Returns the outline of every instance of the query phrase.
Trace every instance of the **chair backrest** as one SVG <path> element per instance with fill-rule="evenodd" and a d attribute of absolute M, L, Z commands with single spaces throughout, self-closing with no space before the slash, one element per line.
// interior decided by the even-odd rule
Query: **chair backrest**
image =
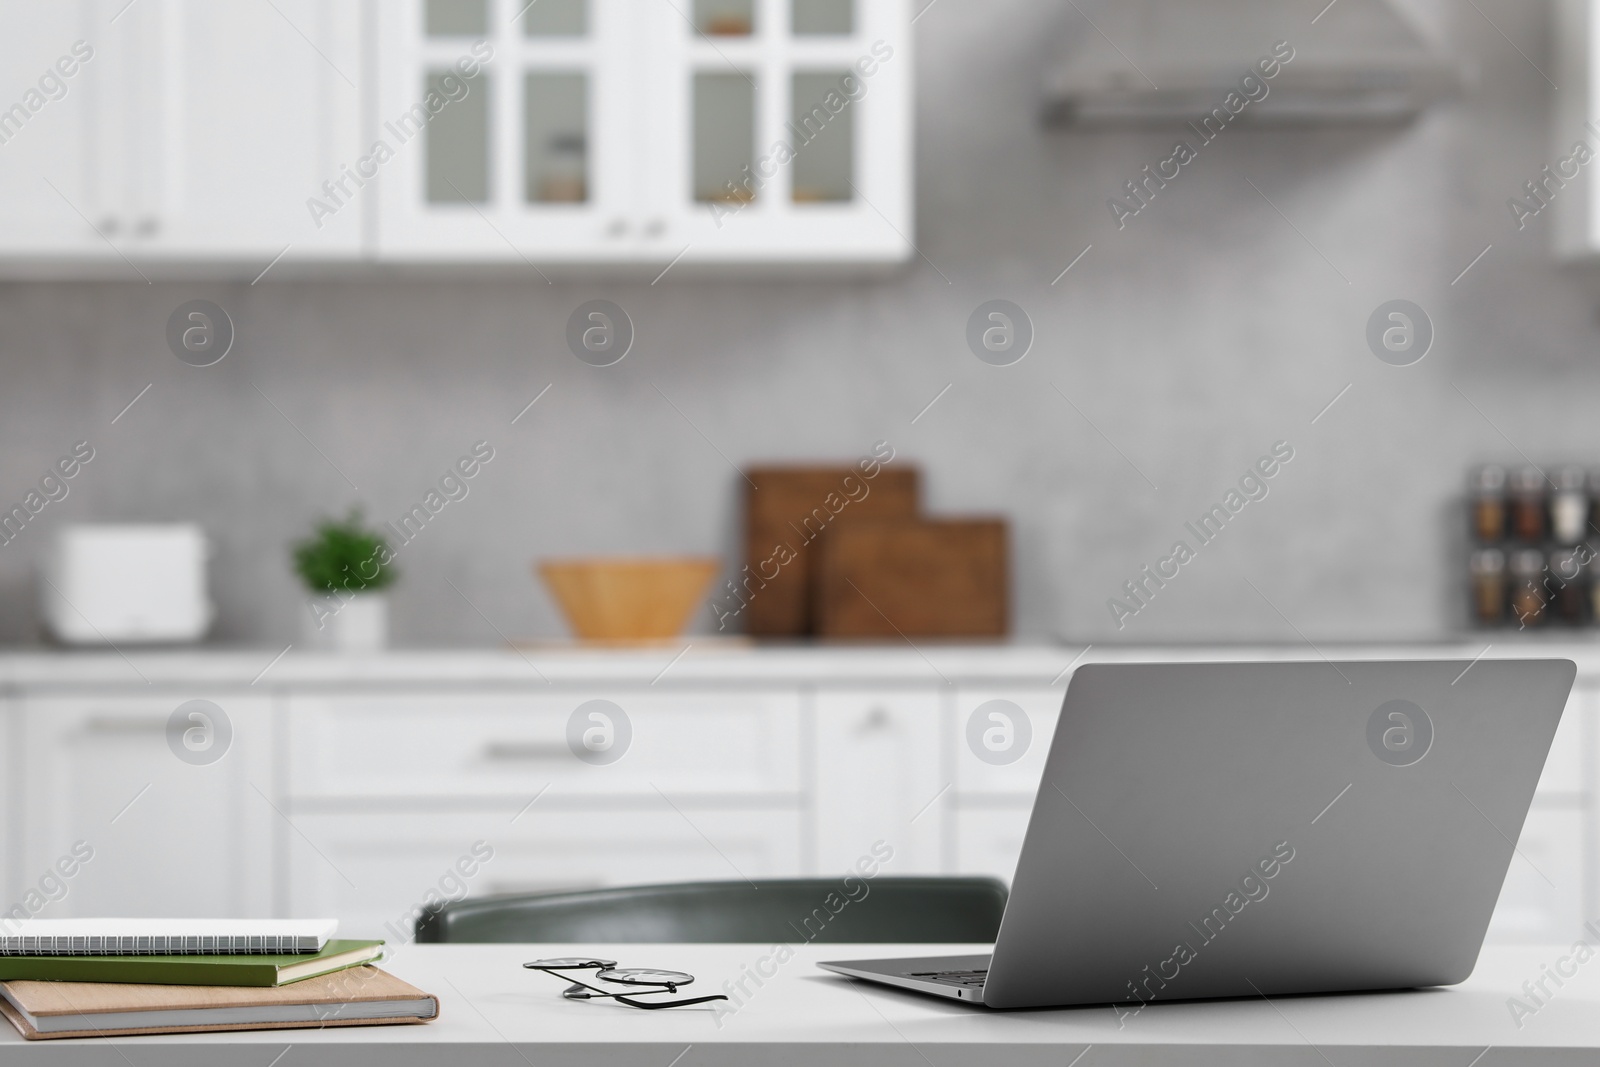
<path fill-rule="evenodd" d="M 446 904 L 418 921 L 418 942 L 659 943 L 794 943 L 800 941 L 847 943 L 993 943 L 1009 891 L 993 878 L 929 876 L 701 882 L 601 889 L 590 891 L 491 897 Z"/>

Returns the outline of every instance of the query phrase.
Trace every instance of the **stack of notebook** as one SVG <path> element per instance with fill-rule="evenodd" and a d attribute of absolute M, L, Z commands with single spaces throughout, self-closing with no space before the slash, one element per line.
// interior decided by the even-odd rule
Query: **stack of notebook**
<path fill-rule="evenodd" d="M 438 1014 L 438 1000 L 370 964 L 382 955 L 383 941 L 334 940 L 335 921 L 89 919 L 0 921 L 0 1012 L 28 1039 L 255 1029 L 412 1023 L 429 1021 Z"/>

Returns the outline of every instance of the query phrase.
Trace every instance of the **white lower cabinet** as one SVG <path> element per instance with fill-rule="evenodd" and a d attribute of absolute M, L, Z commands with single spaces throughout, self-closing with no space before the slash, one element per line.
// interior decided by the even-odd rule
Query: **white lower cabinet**
<path fill-rule="evenodd" d="M 1596 689 L 1588 680 L 1581 680 L 1573 691 L 1554 739 L 1529 812 L 1514 852 L 1487 936 L 1492 942 L 1566 942 L 1583 936 L 1583 922 L 1596 914 L 1590 837 L 1593 833 L 1595 795 L 1588 785 L 1594 758 Z"/>
<path fill-rule="evenodd" d="M 960 796 L 1021 798 L 1025 802 L 1031 802 L 1040 780 L 1063 699 L 1064 688 L 1025 688 L 1021 687 L 961 688 L 956 691 L 952 738 L 954 784 Z"/>
<path fill-rule="evenodd" d="M 1009 885 L 1013 877 L 1033 805 L 1029 803 L 990 808 L 963 807 L 954 819 L 955 857 L 954 872 L 965 875 L 985 875 L 998 878 Z"/>
<path fill-rule="evenodd" d="M 882 841 L 895 849 L 885 874 L 956 873 L 1013 878 L 1066 683 L 950 685 L 857 677 L 848 683 L 765 680 L 604 683 L 599 671 L 592 682 L 521 686 L 457 683 L 404 687 L 384 682 L 294 683 L 266 692 L 238 682 L 223 687 L 129 684 L 0 692 L 0 824 L 10 828 L 0 849 L 3 913 L 62 917 L 97 914 L 338 916 L 348 935 L 402 939 L 419 909 L 442 900 L 508 893 L 671 881 L 835 875 Z M 1596 682 L 1585 676 L 1567 708 L 1512 861 L 1488 936 L 1501 942 L 1569 941 L 1596 914 L 1600 828 L 1591 781 L 1600 762 Z M 198 698 L 215 704 L 227 724 L 189 718 L 183 705 Z M 580 760 L 571 746 L 587 735 L 601 747 Z"/>
<path fill-rule="evenodd" d="M 1573 808 L 1541 808 L 1537 800 L 1523 827 L 1488 932 L 1489 941 L 1535 943 L 1572 941 L 1580 938 L 1586 917 L 1584 909 L 1586 872 L 1582 845 L 1586 819 L 1584 810 Z"/>
<path fill-rule="evenodd" d="M 377 691 L 337 696 L 295 696 L 290 703 L 292 750 L 290 793 L 297 798 L 434 798 L 442 803 L 468 797 L 529 795 L 547 786 L 566 792 L 639 796 L 654 801 L 661 795 L 799 795 L 800 701 L 797 692 L 748 688 L 698 691 L 594 687 L 507 693 Z M 595 745 L 590 762 L 575 758 L 568 731 L 575 730 L 578 743 Z"/>
<path fill-rule="evenodd" d="M 817 770 L 814 781 L 817 852 L 814 870 L 823 875 L 850 869 L 880 840 L 894 850 L 884 869 L 889 874 L 937 873 L 945 867 L 941 828 L 946 818 L 952 782 L 945 774 L 940 749 L 941 694 L 934 688 L 901 690 L 820 690 L 815 696 Z"/>
<path fill-rule="evenodd" d="M 947 731 L 947 742 L 952 756 L 956 814 L 949 828 L 954 872 L 989 875 L 1010 884 L 1060 711 L 1065 684 L 1064 678 L 1059 687 L 964 687 L 955 691 L 953 720 Z"/>
<path fill-rule="evenodd" d="M 295 915 L 338 915 L 347 931 L 394 940 L 411 927 L 399 919 L 443 898 L 683 880 L 768 878 L 793 875 L 806 864 L 802 843 L 801 698 L 795 689 L 737 687 L 701 690 L 584 686 L 510 692 L 392 691 L 296 696 L 290 700 L 290 816 L 281 834 L 287 863 L 284 908 Z"/>
<path fill-rule="evenodd" d="M 291 915 L 337 915 L 347 936 L 401 938 L 410 935 L 411 923 L 428 904 L 502 893 L 523 893 L 671 881 L 737 880 L 791 876 L 800 861 L 800 813 L 794 808 L 765 811 L 707 811 L 661 801 L 646 808 L 594 809 L 584 801 L 546 796 L 519 817 L 505 811 L 460 811 L 402 816 L 391 814 L 307 814 L 295 817 L 288 855 Z"/>
<path fill-rule="evenodd" d="M 415 917 L 430 903 L 496 894 L 696 880 L 738 880 L 793 876 L 801 860 L 801 814 L 795 807 L 760 810 L 708 810 L 662 801 L 647 806 L 592 806 L 588 799 L 546 795 L 518 817 L 515 811 L 433 812 L 411 816 L 348 813 L 296 815 L 288 850 L 290 915 L 337 915 L 347 936 L 381 937 L 394 942 L 409 936 Z"/>
<path fill-rule="evenodd" d="M 273 914 L 271 842 L 278 816 L 272 796 L 272 773 L 276 763 L 269 697 L 175 692 L 165 695 L 28 697 L 20 701 L 29 782 L 22 796 L 24 837 L 20 870 L 13 873 L 17 905 L 37 917 L 116 915 L 148 916 L 263 916 Z M 200 709 L 203 719 L 190 718 L 192 707 L 181 714 L 177 745 L 187 756 L 181 759 L 167 740 L 173 714 L 193 699 L 209 699 L 223 714 Z M 212 762 L 203 762 L 220 748 L 224 753 Z"/>

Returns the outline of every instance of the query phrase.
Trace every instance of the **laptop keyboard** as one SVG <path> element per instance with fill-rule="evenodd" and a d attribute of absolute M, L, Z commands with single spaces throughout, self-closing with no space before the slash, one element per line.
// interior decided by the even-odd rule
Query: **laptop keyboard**
<path fill-rule="evenodd" d="M 905 976 L 918 978 L 965 987 L 980 987 L 984 985 L 988 969 L 977 969 L 975 970 L 962 970 L 923 972 L 910 972 Z"/>

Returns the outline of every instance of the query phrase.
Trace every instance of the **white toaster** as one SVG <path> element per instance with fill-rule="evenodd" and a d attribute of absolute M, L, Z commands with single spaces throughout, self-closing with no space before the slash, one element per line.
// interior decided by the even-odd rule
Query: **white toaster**
<path fill-rule="evenodd" d="M 63 643 L 80 644 L 186 642 L 201 639 L 212 622 L 215 610 L 207 595 L 206 566 L 209 546 L 203 529 L 193 524 L 68 524 L 59 528 L 45 559 L 40 590 L 42 615 L 51 633 Z"/>

